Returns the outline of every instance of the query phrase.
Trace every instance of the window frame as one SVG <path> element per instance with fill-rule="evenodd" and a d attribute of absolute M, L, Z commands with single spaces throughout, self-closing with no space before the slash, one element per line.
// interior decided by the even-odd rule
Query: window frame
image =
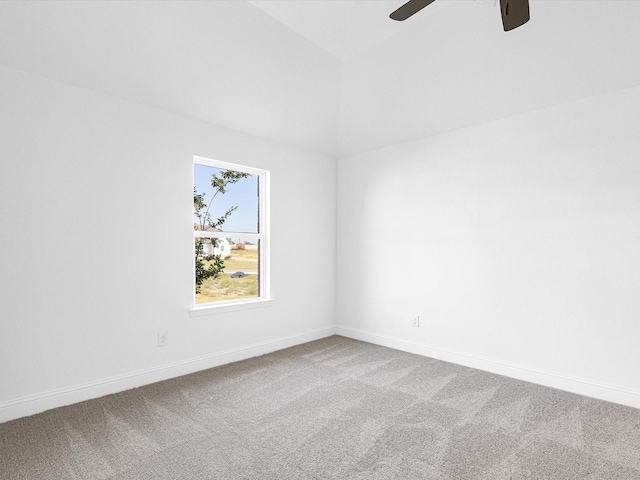
<path fill-rule="evenodd" d="M 268 170 L 197 156 L 193 156 L 193 165 L 200 165 L 227 170 L 232 170 L 255 175 L 258 180 L 258 233 L 248 233 L 232 231 L 224 231 L 218 232 L 194 230 L 193 237 L 191 241 L 192 281 L 192 287 L 193 303 L 190 311 L 192 316 L 195 316 L 269 306 L 272 301 L 270 290 L 270 224 L 269 220 L 270 206 L 270 174 Z M 195 238 L 226 238 L 230 237 L 240 237 L 254 241 L 259 244 L 258 267 L 258 286 L 259 296 L 245 299 L 238 299 L 196 304 L 195 263 L 192 258 Z M 195 183 L 195 168 L 192 166 L 192 183 Z"/>

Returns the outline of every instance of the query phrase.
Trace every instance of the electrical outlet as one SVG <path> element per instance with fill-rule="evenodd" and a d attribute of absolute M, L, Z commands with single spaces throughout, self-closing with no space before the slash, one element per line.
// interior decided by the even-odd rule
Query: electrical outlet
<path fill-rule="evenodd" d="M 158 335 L 158 347 L 168 346 L 168 332 L 159 332 Z"/>
<path fill-rule="evenodd" d="M 413 327 L 419 328 L 420 326 L 420 318 L 419 316 L 415 316 L 413 319 Z"/>

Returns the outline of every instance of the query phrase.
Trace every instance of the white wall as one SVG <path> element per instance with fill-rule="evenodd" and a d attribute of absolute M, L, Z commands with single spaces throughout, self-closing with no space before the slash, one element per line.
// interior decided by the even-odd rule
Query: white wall
<path fill-rule="evenodd" d="M 338 166 L 338 331 L 344 334 L 640 407 L 640 347 L 640 187 L 640 86 L 499 121 L 340 159 Z M 379 240 L 395 240 L 397 253 L 390 257 L 380 254 Z M 413 315 L 421 315 L 421 328 L 412 328 Z"/>
<path fill-rule="evenodd" d="M 92 92 L 5 67 L 0 67 L 0 220 L 0 421 L 48 408 L 302 342 L 331 333 L 334 322 L 335 235 L 335 162 L 332 158 L 238 133 L 152 108 Z M 272 307 L 194 318 L 188 314 L 192 301 L 192 164 L 193 154 L 271 170 L 272 292 L 276 300 Z M 169 331 L 169 347 L 157 348 L 157 332 Z"/>

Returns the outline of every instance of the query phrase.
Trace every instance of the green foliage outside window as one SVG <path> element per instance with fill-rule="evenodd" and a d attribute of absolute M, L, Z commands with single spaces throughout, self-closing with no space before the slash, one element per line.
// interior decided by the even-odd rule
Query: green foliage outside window
<path fill-rule="evenodd" d="M 225 194 L 229 185 L 236 184 L 239 180 L 250 176 L 250 174 L 231 170 L 224 170 L 218 173 L 212 173 L 211 180 L 212 194 L 208 203 L 205 198 L 206 192 L 198 193 L 194 184 L 194 218 L 198 221 L 194 225 L 194 230 L 207 231 L 205 230 L 220 231 L 226 221 L 237 208 L 237 206 L 233 206 L 215 220 L 210 213 L 213 202 L 218 194 Z M 200 287 L 207 278 L 217 278 L 224 269 L 224 260 L 220 254 L 205 254 L 205 244 L 211 244 L 211 253 L 219 244 L 219 240 L 214 238 L 195 237 L 195 273 L 196 293 L 200 293 Z"/>

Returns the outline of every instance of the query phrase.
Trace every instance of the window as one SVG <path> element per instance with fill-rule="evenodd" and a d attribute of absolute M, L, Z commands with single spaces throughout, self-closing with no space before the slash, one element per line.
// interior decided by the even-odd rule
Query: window
<path fill-rule="evenodd" d="M 196 307 L 209 307 L 252 302 L 269 299 L 268 286 L 268 204 L 269 171 L 198 157 L 194 157 L 193 213 L 194 245 L 194 294 Z"/>

